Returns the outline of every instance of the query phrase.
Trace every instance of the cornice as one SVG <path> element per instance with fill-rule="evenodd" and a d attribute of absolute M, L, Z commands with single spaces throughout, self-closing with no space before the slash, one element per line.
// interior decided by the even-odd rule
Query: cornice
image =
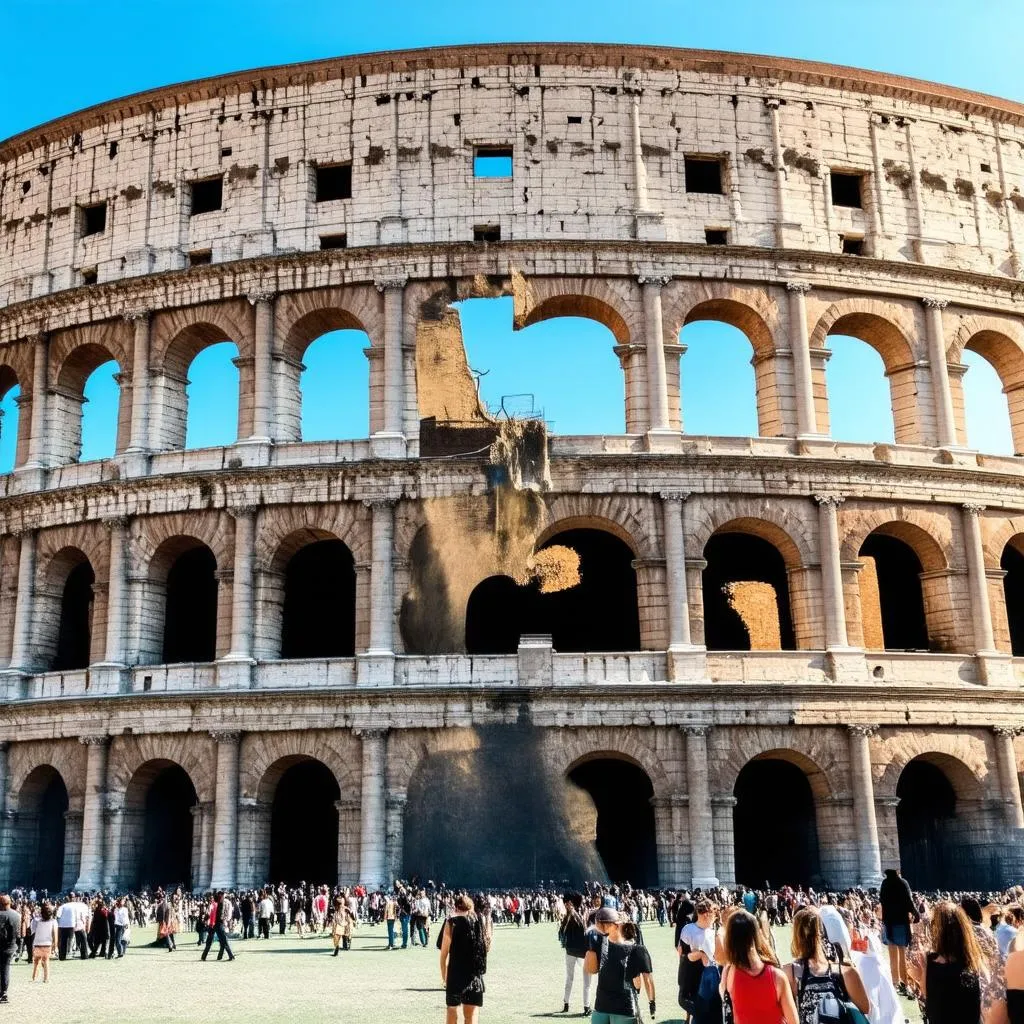
<path fill-rule="evenodd" d="M 258 100 L 277 90 L 364 75 L 398 74 L 450 68 L 537 65 L 624 70 L 693 72 L 708 76 L 762 78 L 766 85 L 789 84 L 821 87 L 925 104 L 1010 122 L 1024 122 L 1024 104 L 973 91 L 885 73 L 820 62 L 742 53 L 634 45 L 560 42 L 480 44 L 371 53 L 245 70 L 156 88 L 99 104 L 31 128 L 0 143 L 0 163 L 12 160 L 39 147 L 66 140 L 77 133 L 118 120 L 203 101 L 254 92 Z"/>

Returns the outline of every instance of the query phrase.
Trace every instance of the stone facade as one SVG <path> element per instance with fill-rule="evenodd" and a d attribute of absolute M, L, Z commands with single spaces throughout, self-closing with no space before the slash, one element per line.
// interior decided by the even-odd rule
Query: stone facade
<path fill-rule="evenodd" d="M 154 766 L 180 765 L 194 788 L 191 877 L 198 886 L 262 882 L 269 870 L 274 790 L 289 765 L 315 758 L 338 782 L 338 880 L 377 883 L 400 873 L 409 788 L 419 764 L 479 727 L 513 722 L 525 705 L 552 778 L 600 755 L 632 762 L 651 780 L 659 880 L 668 885 L 735 880 L 735 782 L 751 761 L 781 759 L 801 769 L 813 795 L 821 875 L 835 885 L 872 881 L 900 856 L 897 785 L 911 760 L 938 766 L 956 794 L 961 845 L 991 852 L 1021 837 L 1021 660 L 1014 655 L 1001 559 L 1024 542 L 1022 463 L 965 449 L 962 352 L 983 354 L 1004 380 L 1017 449 L 1024 450 L 1024 343 L 1016 236 L 1024 216 L 1024 107 L 943 87 L 799 62 L 640 48 L 479 47 L 338 60 L 191 83 L 76 114 L 0 144 L 0 390 L 21 385 L 17 469 L 0 481 L 0 654 L 3 684 L 0 885 L 13 881 L 36 840 L 43 780 L 57 773 L 66 789 L 64 884 L 125 884 L 144 839 L 143 805 Z M 588 316 L 609 327 L 623 372 L 627 433 L 617 437 L 551 437 L 538 545 L 572 527 L 605 530 L 629 546 L 637 581 L 639 651 L 570 653 L 524 644 L 516 655 L 408 651 L 399 619 L 431 503 L 486 498 L 482 458 L 421 459 L 421 424 L 447 393 L 462 422 L 478 415 L 459 365 L 443 380 L 417 354 L 459 337 L 440 309 L 457 297 L 512 294 L 517 328 L 562 315 Z M 708 541 L 735 532 L 768 541 L 786 563 L 793 650 L 706 651 L 703 576 Z M 757 379 L 758 438 L 707 438 L 684 433 L 682 326 L 706 318 L 734 324 L 750 339 Z M 342 540 L 355 562 L 354 657 L 282 659 L 283 576 L 290 558 L 312 538 Z M 321 333 L 358 326 L 370 339 L 370 437 L 352 442 L 302 442 L 297 388 L 304 350 Z M 861 548 L 877 533 L 904 542 L 917 558 L 930 651 L 865 650 Z M 831 334 L 855 334 L 880 352 L 891 386 L 895 445 L 858 445 L 830 440 L 825 366 Z M 216 648 L 210 661 L 162 665 L 168 573 L 180 554 L 203 544 L 216 562 Z M 240 350 L 238 444 L 185 452 L 186 370 L 200 349 L 229 338 Z M 122 371 L 116 456 L 80 463 L 82 387 L 92 368 L 113 357 Z M 88 667 L 55 672 L 68 577 L 85 560 L 93 572 Z M 352 197 L 316 202 L 316 168 L 350 163 Z M 191 183 L 223 175 L 221 209 L 190 216 Z M 478 151 L 512 151 L 510 178 L 474 178 L 472 158 Z M 719 167 L 720 191 L 686 191 L 686 157 Z M 858 181 L 859 205 L 834 203 L 833 174 Z M 88 210 L 104 202 L 105 228 L 85 234 Z M 500 229 L 499 241 L 473 241 L 478 228 Z M 347 247 L 313 251 L 344 233 Z M 467 594 L 488 572 L 462 580 Z"/>

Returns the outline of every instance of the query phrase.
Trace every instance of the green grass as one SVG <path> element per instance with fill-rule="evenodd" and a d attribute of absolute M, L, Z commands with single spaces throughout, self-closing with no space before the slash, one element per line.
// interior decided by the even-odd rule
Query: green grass
<path fill-rule="evenodd" d="M 200 962 L 194 936 L 180 935 L 176 954 L 150 947 L 154 930 L 136 931 L 125 960 L 52 963 L 50 984 L 29 984 L 30 966 L 13 964 L 9 1014 L 21 1020 L 48 1020 L 65 1024 L 103 1024 L 106 1020 L 138 1024 L 180 1024 L 186 1022 L 266 1021 L 311 1024 L 354 1020 L 364 1024 L 415 1024 L 444 1021 L 444 998 L 432 934 L 430 947 L 386 952 L 383 928 L 360 928 L 350 951 L 332 959 L 330 940 L 274 936 L 270 941 L 235 941 L 236 962 Z M 563 955 L 552 924 L 528 928 L 496 927 L 486 980 L 487 989 L 481 1021 L 491 1024 L 562 1019 Z M 671 929 L 648 923 L 643 930 L 653 958 L 658 996 L 658 1021 L 667 1024 L 683 1019 L 676 1002 L 676 963 Z M 571 1012 L 580 1020 L 582 989 L 577 975 Z M 780 953 L 788 947 L 788 934 L 779 931 Z"/>

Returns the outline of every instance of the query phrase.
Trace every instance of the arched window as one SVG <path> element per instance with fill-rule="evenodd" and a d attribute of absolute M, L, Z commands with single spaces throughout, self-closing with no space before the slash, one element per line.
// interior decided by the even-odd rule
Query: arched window
<path fill-rule="evenodd" d="M 18 463 L 18 454 L 20 427 L 20 406 L 21 388 L 15 373 L 8 367 L 0 365 L 0 473 L 10 473 Z"/>
<path fill-rule="evenodd" d="M 281 640 L 281 658 L 309 658 L 352 657 L 355 652 L 355 571 L 352 554 L 344 543 L 336 539 L 325 539 L 305 544 L 289 559 L 285 572 Z"/>
<path fill-rule="evenodd" d="M 86 343 L 74 348 L 62 362 L 57 372 L 56 387 L 49 394 L 50 435 L 48 443 L 54 458 L 59 462 L 87 461 L 112 456 L 117 451 L 118 425 L 120 415 L 120 387 L 116 377 L 121 368 L 110 352 L 100 344 Z"/>
<path fill-rule="evenodd" d="M 956 795 L 952 785 L 940 767 L 922 758 L 915 758 L 907 764 L 900 776 L 897 787 L 898 804 L 896 811 L 901 869 L 916 890 L 930 890 L 967 884 L 958 868 L 955 837 Z"/>
<path fill-rule="evenodd" d="M 364 330 L 333 330 L 311 341 L 302 358 L 304 366 L 300 380 L 301 406 L 301 439 L 308 441 L 364 438 L 369 435 L 369 361 L 364 351 L 370 347 L 370 341 Z"/>
<path fill-rule="evenodd" d="M 686 434 L 716 436 L 757 436 L 759 432 L 756 382 L 750 341 L 742 331 L 728 323 L 712 320 L 701 320 L 688 323 L 680 332 L 680 343 L 687 348 L 682 361 L 681 380 L 683 419 Z"/>
<path fill-rule="evenodd" d="M 968 446 L 985 453 L 1011 455 L 1016 453 L 1007 398 L 997 369 L 985 356 L 977 351 L 966 349 L 963 354 L 963 364 L 966 368 L 963 379 L 964 414 Z"/>
<path fill-rule="evenodd" d="M 829 435 L 836 440 L 870 443 L 894 443 L 894 433 L 890 390 L 885 378 L 885 366 L 881 356 L 875 348 L 857 338 L 843 335 L 829 335 L 828 342 L 831 355 L 826 365 L 826 378 L 828 394 Z"/>
<path fill-rule="evenodd" d="M 868 536 L 861 548 L 860 593 L 865 647 L 870 650 L 929 650 L 929 639 L 921 581 L 922 566 L 919 557 L 912 547 L 903 540 L 876 531 Z"/>
<path fill-rule="evenodd" d="M 121 392 L 116 376 L 120 371 L 118 363 L 112 359 L 96 367 L 86 379 L 83 390 L 84 401 L 81 425 L 81 461 L 108 458 L 114 455 L 117 449 L 118 417 Z"/>
<path fill-rule="evenodd" d="M 194 357 L 188 368 L 188 382 L 185 388 L 186 414 L 185 448 L 190 449 L 233 444 L 238 437 L 238 414 L 239 372 L 233 361 L 238 358 L 237 346 L 228 340 L 208 345 Z"/>
<path fill-rule="evenodd" d="M 162 660 L 165 664 L 213 661 L 215 657 L 217 628 L 217 601 L 216 560 L 211 550 L 206 545 L 196 542 L 176 557 L 167 572 Z"/>
<path fill-rule="evenodd" d="M 1024 545 L 1024 536 L 1019 535 L 1006 544 L 1001 556 L 1000 567 L 1004 573 L 1003 584 L 1005 605 L 1011 650 L 1013 656 L 1024 656 L 1024 554 L 1021 549 Z"/>
<path fill-rule="evenodd" d="M 69 805 L 68 791 L 61 775 L 53 766 L 47 764 L 37 766 L 28 774 L 18 794 L 16 828 L 12 827 L 12 879 L 23 885 L 56 892 L 66 887 L 64 869 L 66 830 L 66 817 Z"/>
<path fill-rule="evenodd" d="M 86 668 L 90 663 L 92 625 L 94 572 L 88 560 L 82 560 L 68 574 L 63 588 L 56 651 L 51 668 L 55 671 L 70 671 Z"/>

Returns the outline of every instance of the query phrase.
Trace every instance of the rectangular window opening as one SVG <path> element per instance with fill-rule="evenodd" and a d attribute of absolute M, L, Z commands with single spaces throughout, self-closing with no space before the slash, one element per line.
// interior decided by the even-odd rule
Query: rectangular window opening
<path fill-rule="evenodd" d="M 728 231 L 725 229 L 711 228 L 705 228 L 705 240 L 707 245 L 728 245 Z"/>
<path fill-rule="evenodd" d="M 321 250 L 342 249 L 347 248 L 347 234 L 342 233 L 319 235 L 319 246 Z"/>
<path fill-rule="evenodd" d="M 511 178 L 513 173 L 513 150 L 509 147 L 477 147 L 474 156 L 473 173 L 475 178 Z"/>
<path fill-rule="evenodd" d="M 107 206 L 106 202 L 81 207 L 82 238 L 105 232 L 106 220 Z"/>
<path fill-rule="evenodd" d="M 498 242 L 501 238 L 501 230 L 499 225 L 475 225 L 473 231 L 473 237 L 475 242 Z"/>
<path fill-rule="evenodd" d="M 232 146 L 226 146 L 221 148 L 220 152 L 221 158 L 225 158 L 231 156 L 233 152 Z"/>
<path fill-rule="evenodd" d="M 860 256 L 864 254 L 864 241 L 863 237 L 841 235 L 842 245 L 842 253 L 844 254 Z"/>
<path fill-rule="evenodd" d="M 188 253 L 188 262 L 190 267 L 208 265 L 212 263 L 212 250 L 208 249 L 192 251 Z"/>
<path fill-rule="evenodd" d="M 218 211 L 222 208 L 223 190 L 223 179 L 221 176 L 189 182 L 191 202 L 190 217 L 210 212 Z"/>
<path fill-rule="evenodd" d="M 831 196 L 833 206 L 863 209 L 862 191 L 861 184 L 863 175 L 852 173 L 832 171 L 830 175 L 831 181 Z"/>
<path fill-rule="evenodd" d="M 316 198 L 317 203 L 348 199 L 352 197 L 352 163 L 339 164 L 315 167 L 315 176 Z"/>
<path fill-rule="evenodd" d="M 583 120 L 581 115 L 568 115 L 567 119 L 567 123 L 571 125 L 581 125 Z"/>
<path fill-rule="evenodd" d="M 81 269 L 82 281 L 82 285 L 89 286 L 97 284 L 98 278 L 98 272 L 96 268 Z"/>
<path fill-rule="evenodd" d="M 710 194 L 722 194 L 723 190 L 722 179 L 722 163 L 720 159 L 704 157 L 684 157 L 685 192 L 689 193 Z"/>

